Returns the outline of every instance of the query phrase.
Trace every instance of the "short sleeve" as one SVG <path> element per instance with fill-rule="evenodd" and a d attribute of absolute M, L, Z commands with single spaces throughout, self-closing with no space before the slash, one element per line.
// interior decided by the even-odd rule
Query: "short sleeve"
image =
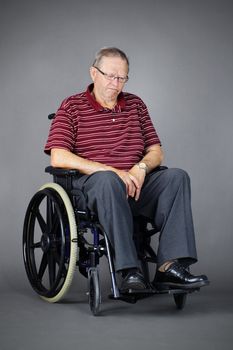
<path fill-rule="evenodd" d="M 147 107 L 144 102 L 140 99 L 139 105 L 138 108 L 140 121 L 143 135 L 144 138 L 145 148 L 146 149 L 151 146 L 157 144 L 161 144 L 159 137 L 155 128 L 150 117 Z"/>

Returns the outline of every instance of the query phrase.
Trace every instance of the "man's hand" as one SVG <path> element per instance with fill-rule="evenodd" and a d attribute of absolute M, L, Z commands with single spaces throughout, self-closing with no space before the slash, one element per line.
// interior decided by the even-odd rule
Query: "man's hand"
<path fill-rule="evenodd" d="M 141 189 L 143 185 L 145 179 L 146 173 L 146 171 L 145 170 L 140 168 L 136 165 L 135 165 L 129 170 L 129 174 L 134 177 L 137 181 L 138 185 L 136 189 L 135 195 L 134 196 L 136 201 L 138 200 L 140 195 Z"/>
<path fill-rule="evenodd" d="M 116 174 L 120 177 L 125 184 L 126 185 L 126 189 L 127 197 L 129 196 L 134 197 L 137 195 L 138 190 L 140 186 L 140 184 L 138 180 L 134 175 L 129 172 L 125 172 L 127 171 L 117 169 L 116 171 L 115 169 Z"/>
<path fill-rule="evenodd" d="M 146 151 L 146 152 L 145 156 L 141 159 L 140 163 L 145 163 L 147 167 L 147 171 L 151 172 L 154 169 L 162 163 L 163 157 L 163 152 L 161 146 L 157 144 L 150 146 Z M 141 168 L 136 164 L 129 170 L 129 174 L 131 174 L 137 181 L 138 185 L 136 189 L 135 196 L 135 200 L 138 200 L 140 195 L 141 189 L 143 185 L 146 176 L 146 172 L 145 169 Z"/>

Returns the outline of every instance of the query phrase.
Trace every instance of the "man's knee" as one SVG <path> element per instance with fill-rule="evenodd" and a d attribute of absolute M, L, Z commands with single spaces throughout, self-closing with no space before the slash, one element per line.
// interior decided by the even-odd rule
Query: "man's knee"
<path fill-rule="evenodd" d="M 125 191 L 125 187 L 124 183 L 116 173 L 112 171 L 100 171 L 93 174 L 93 178 L 97 187 L 101 189 L 105 188 L 118 189 L 124 189 Z"/>
<path fill-rule="evenodd" d="M 182 180 L 185 179 L 189 179 L 189 175 L 188 174 L 185 170 L 178 168 L 169 168 L 166 170 L 168 177 L 170 177 L 172 179 L 174 178 L 180 180 L 178 179 Z"/>
<path fill-rule="evenodd" d="M 190 178 L 188 174 L 185 170 L 178 168 L 169 168 L 164 171 L 164 180 L 165 178 L 167 182 L 175 185 L 178 186 L 184 183 L 186 183 L 190 184 Z"/>

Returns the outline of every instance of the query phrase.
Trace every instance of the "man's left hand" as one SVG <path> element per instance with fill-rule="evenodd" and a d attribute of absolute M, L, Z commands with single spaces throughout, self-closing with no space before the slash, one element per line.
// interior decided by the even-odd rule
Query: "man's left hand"
<path fill-rule="evenodd" d="M 140 195 L 141 189 L 143 185 L 145 179 L 146 173 L 146 171 L 144 169 L 140 168 L 136 165 L 135 165 L 129 170 L 129 174 L 133 175 L 137 180 L 138 181 L 139 187 L 136 188 L 135 197 L 134 197 L 136 201 L 138 200 Z"/>

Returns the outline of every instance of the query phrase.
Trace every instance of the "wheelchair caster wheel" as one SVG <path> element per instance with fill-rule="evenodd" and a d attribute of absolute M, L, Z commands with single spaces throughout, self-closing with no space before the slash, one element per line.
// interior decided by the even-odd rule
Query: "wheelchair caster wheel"
<path fill-rule="evenodd" d="M 88 272 L 88 276 L 89 294 L 89 304 L 91 311 L 94 316 L 96 316 L 99 314 L 101 301 L 100 285 L 99 280 L 99 276 L 97 268 L 90 268 Z"/>
<path fill-rule="evenodd" d="M 188 293 L 176 293 L 173 295 L 174 299 L 177 309 L 182 310 L 184 307 L 186 302 L 187 294 Z"/>

